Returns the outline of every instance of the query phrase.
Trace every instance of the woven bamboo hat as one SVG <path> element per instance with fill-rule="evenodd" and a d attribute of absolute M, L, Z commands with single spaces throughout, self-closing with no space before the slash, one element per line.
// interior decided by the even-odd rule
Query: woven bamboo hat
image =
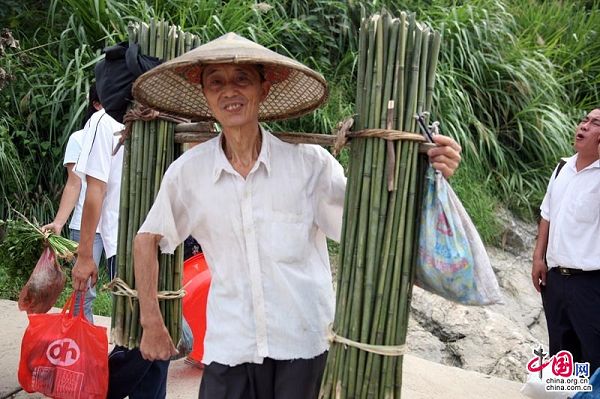
<path fill-rule="evenodd" d="M 218 38 L 165 63 L 145 73 L 136 80 L 132 89 L 133 97 L 142 104 L 160 111 L 183 116 L 197 120 L 214 120 L 201 87 L 201 73 L 203 64 L 228 63 L 258 64 L 263 66 L 264 78 L 272 83 L 270 92 L 259 108 L 259 120 L 264 121 L 285 119 L 304 115 L 319 107 L 327 98 L 328 91 L 324 77 L 306 66 L 292 59 L 274 52 L 258 44 L 233 33 L 229 33 Z"/>

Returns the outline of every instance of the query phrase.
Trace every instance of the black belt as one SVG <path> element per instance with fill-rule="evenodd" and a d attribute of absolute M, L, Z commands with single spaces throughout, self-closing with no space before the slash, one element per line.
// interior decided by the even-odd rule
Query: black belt
<path fill-rule="evenodd" d="M 589 274 L 596 273 L 600 272 L 600 270 L 594 270 L 588 271 L 580 269 L 563 267 L 561 266 L 556 266 L 558 267 L 552 268 L 552 270 L 556 269 L 555 270 L 562 275 L 570 276 L 573 275 L 584 274 L 582 273 Z"/>

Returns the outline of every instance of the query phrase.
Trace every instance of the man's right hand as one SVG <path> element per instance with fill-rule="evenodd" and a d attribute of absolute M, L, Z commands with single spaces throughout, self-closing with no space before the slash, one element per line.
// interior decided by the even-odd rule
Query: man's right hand
<path fill-rule="evenodd" d="M 72 285 L 75 290 L 82 291 L 86 291 L 88 287 L 88 281 L 91 277 L 91 286 L 94 286 L 96 284 L 98 276 L 98 270 L 96 265 L 92 257 L 82 256 L 78 255 L 75 265 L 72 271 Z"/>
<path fill-rule="evenodd" d="M 544 260 L 538 259 L 539 260 L 533 259 L 532 273 L 531 275 L 533 284 L 536 290 L 541 294 L 541 286 L 546 286 L 546 280 L 548 268 Z"/>
<path fill-rule="evenodd" d="M 144 326 L 140 346 L 140 351 L 143 358 L 150 361 L 159 360 L 168 360 L 173 356 L 179 354 L 173 342 L 165 325 L 161 322 L 159 323 L 155 323 L 151 326 Z"/>

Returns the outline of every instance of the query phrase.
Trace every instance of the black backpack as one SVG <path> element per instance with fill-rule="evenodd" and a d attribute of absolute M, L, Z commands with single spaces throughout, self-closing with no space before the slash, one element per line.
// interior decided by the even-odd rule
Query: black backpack
<path fill-rule="evenodd" d="M 119 122 L 123 124 L 123 117 L 132 98 L 131 91 L 132 85 L 135 80 L 145 72 L 159 65 L 162 61 L 158 58 L 139 54 L 139 44 L 130 45 L 126 42 L 122 42 L 104 49 L 105 58 L 99 62 L 95 67 L 96 86 L 99 98 L 103 107 L 109 115 Z"/>

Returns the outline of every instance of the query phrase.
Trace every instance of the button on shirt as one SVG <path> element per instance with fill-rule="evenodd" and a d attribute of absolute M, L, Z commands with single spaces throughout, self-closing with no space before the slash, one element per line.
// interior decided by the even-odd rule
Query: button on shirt
<path fill-rule="evenodd" d="M 553 173 L 541 207 L 541 216 L 550 222 L 549 236 L 546 257 L 549 268 L 560 266 L 588 270 L 595 270 L 600 269 L 600 161 L 596 161 L 584 169 L 577 171 L 576 166 L 577 155 L 565 159 L 566 163 L 557 176 Z"/>
<path fill-rule="evenodd" d="M 190 234 L 201 244 L 211 273 L 211 286 L 208 295 L 204 363 L 216 362 L 231 366 L 243 363 L 261 363 L 265 357 L 278 360 L 316 357 L 328 348 L 327 329 L 334 316 L 334 296 L 326 240 L 326 236 L 339 241 L 341 231 L 345 186 L 343 167 L 321 146 L 284 143 L 262 129 L 263 143 L 257 161 L 245 179 L 235 171 L 225 156 L 219 136 L 186 152 L 171 165 L 166 173 L 155 202 L 139 232 L 146 232 L 162 235 L 160 245 L 163 252 L 171 253 Z"/>

